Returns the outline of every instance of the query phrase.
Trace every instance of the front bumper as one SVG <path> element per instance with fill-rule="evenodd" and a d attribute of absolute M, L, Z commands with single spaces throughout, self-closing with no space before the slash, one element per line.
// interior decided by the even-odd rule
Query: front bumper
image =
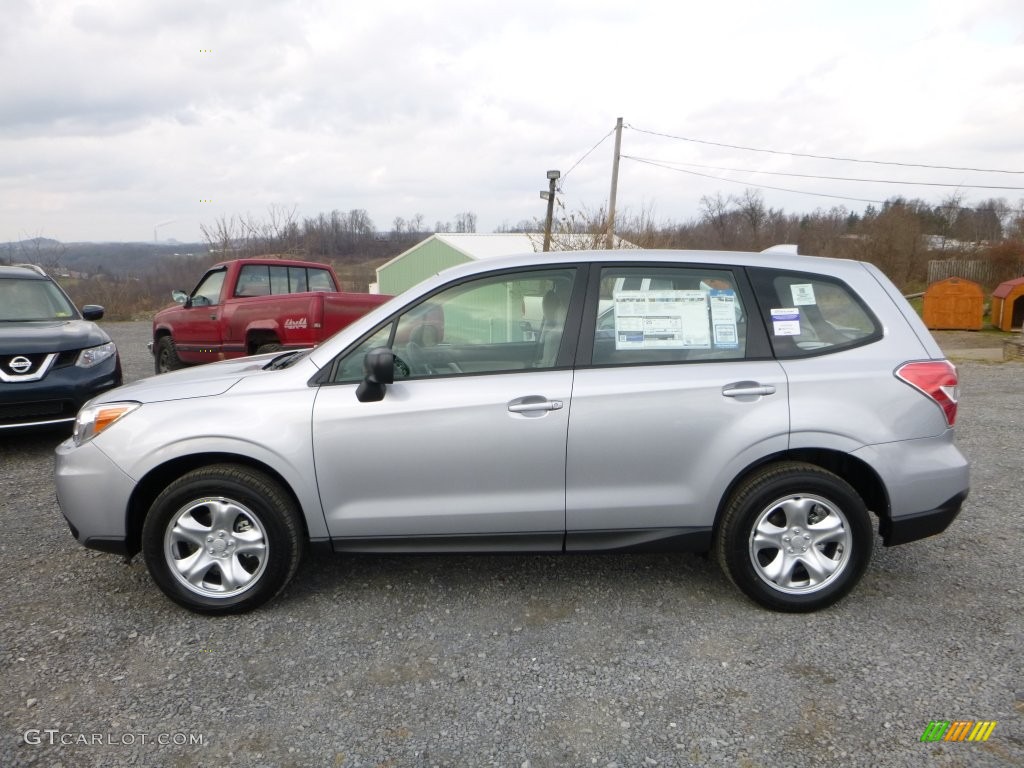
<path fill-rule="evenodd" d="M 78 447 L 68 438 L 56 448 L 55 482 L 58 504 L 75 538 L 84 546 L 102 551 L 125 555 L 131 554 L 137 547 L 137 542 L 129 542 L 127 536 L 127 513 L 129 501 L 136 483 L 91 442 Z"/>
<path fill-rule="evenodd" d="M 112 358 L 104 361 L 93 368 L 85 369 L 70 365 L 55 367 L 41 379 L 36 381 L 0 383 L 0 430 L 33 428 L 72 423 L 83 404 L 96 396 L 122 384 L 122 372 L 119 356 L 115 354 Z"/>

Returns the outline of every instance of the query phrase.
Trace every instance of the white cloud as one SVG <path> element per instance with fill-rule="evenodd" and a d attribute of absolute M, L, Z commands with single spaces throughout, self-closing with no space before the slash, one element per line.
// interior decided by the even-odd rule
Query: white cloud
<path fill-rule="evenodd" d="M 454 0 L 365 4 L 265 0 L 238 4 L 192 0 L 97 0 L 93 2 L 6 0 L 0 67 L 15 74 L 0 85 L 0 241 L 39 234 L 62 239 L 148 239 L 155 224 L 172 218 L 160 236 L 197 240 L 200 222 L 281 204 L 309 216 L 334 209 L 365 208 L 379 227 L 420 212 L 430 224 L 467 210 L 478 213 L 480 230 L 544 214 L 539 194 L 548 168 L 566 170 L 623 116 L 634 127 L 725 143 L 810 153 L 1024 170 L 1024 10 L 1018 2 L 863 4 L 838 9 L 806 0 L 767 4 L 748 0 L 719 5 L 526 0 L 513 6 Z M 630 130 L 623 138 L 627 155 L 710 165 L 848 176 L 1024 185 L 1024 178 L 828 163 L 681 142 Z M 743 186 L 623 161 L 618 205 L 678 220 L 694 217 L 702 194 L 743 192 Z M 563 200 L 568 209 L 598 209 L 607 199 L 612 144 L 608 140 L 565 180 Z M 701 171 L 776 186 L 879 199 L 901 194 L 937 200 L 951 190 L 788 179 Z M 768 204 L 798 212 L 838 201 L 765 190 Z M 974 199 L 1024 194 L 977 191 Z"/>

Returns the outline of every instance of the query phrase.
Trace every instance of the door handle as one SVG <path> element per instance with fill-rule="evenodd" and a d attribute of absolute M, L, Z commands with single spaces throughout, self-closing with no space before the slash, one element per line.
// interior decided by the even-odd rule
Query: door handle
<path fill-rule="evenodd" d="M 559 400 L 539 400 L 534 402 L 513 402 L 508 405 L 508 411 L 514 413 L 522 413 L 534 411 L 553 411 L 563 408 L 563 402 Z"/>
<path fill-rule="evenodd" d="M 722 395 L 728 397 L 764 396 L 774 394 L 777 389 L 772 385 L 762 385 L 756 382 L 738 382 L 738 383 L 727 385 L 722 389 Z"/>

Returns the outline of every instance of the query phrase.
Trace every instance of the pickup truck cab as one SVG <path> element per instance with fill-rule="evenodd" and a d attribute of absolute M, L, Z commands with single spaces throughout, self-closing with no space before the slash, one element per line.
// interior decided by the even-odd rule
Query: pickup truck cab
<path fill-rule="evenodd" d="M 331 267 L 322 263 L 277 259 L 240 259 L 217 264 L 209 269 L 191 292 L 174 291 L 172 295 L 178 305 L 158 312 L 153 319 L 152 344 L 156 374 L 190 365 L 280 350 L 314 347 L 365 313 L 388 300 L 390 296 L 338 291 L 338 280 Z"/>

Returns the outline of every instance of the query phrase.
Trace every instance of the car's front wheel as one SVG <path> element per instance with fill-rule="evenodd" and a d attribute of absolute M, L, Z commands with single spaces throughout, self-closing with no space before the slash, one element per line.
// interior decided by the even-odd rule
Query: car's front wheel
<path fill-rule="evenodd" d="M 873 537 L 871 521 L 863 500 L 849 484 L 834 474 L 814 465 L 798 462 L 784 462 L 762 468 L 743 481 L 730 498 L 717 532 L 716 551 L 721 567 L 744 593 L 765 607 L 786 612 L 808 612 L 831 605 L 849 592 L 860 579 L 870 559 Z"/>
<path fill-rule="evenodd" d="M 171 483 L 154 501 L 143 524 L 142 539 L 144 559 L 154 580 L 169 598 L 194 611 L 205 613 L 238 613 L 257 607 L 281 591 L 297 570 L 303 548 L 302 527 L 294 502 L 280 484 L 262 472 L 241 465 L 223 464 L 195 469 Z"/>

